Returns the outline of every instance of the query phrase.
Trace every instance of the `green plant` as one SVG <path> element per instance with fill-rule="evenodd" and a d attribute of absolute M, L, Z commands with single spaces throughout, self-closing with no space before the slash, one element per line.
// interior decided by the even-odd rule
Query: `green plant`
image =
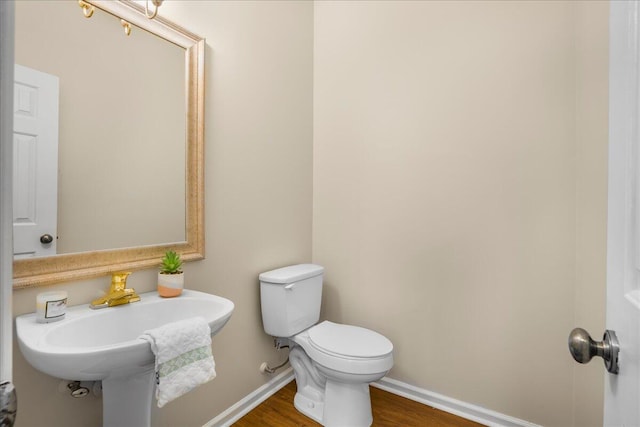
<path fill-rule="evenodd" d="M 161 261 L 160 273 L 165 274 L 177 274 L 182 273 L 181 267 L 182 265 L 182 261 L 179 254 L 174 251 L 167 251 Z"/>

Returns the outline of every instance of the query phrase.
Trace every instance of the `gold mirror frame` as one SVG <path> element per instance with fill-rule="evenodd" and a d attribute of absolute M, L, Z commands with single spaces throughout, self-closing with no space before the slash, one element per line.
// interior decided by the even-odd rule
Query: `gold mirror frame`
<path fill-rule="evenodd" d="M 118 270 L 137 270 L 157 266 L 166 250 L 171 249 L 179 252 L 184 261 L 204 259 L 204 62 L 205 40 L 160 17 L 149 19 L 145 17 L 143 7 L 129 0 L 86 0 L 85 2 L 104 12 L 108 13 L 185 49 L 186 89 L 186 143 L 187 147 L 186 194 L 186 242 L 119 249 L 66 254 L 40 258 L 17 260 L 13 261 L 14 280 L 13 285 L 14 289 L 90 278 L 105 275 Z M 121 28 L 114 26 L 115 37 Z"/>

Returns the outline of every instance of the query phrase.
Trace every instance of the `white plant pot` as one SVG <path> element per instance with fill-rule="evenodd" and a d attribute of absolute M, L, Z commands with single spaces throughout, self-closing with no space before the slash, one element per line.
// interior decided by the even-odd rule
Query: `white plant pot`
<path fill-rule="evenodd" d="M 180 295 L 184 287 L 184 274 L 183 272 L 175 274 L 165 274 L 158 272 L 158 294 L 162 297 L 175 297 Z"/>

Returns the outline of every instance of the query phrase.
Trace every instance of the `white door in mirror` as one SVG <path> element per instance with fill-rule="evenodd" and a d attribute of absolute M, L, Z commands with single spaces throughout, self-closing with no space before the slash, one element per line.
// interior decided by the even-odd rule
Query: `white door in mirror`
<path fill-rule="evenodd" d="M 15 64 L 14 100 L 13 163 L 14 259 L 56 255 L 57 215 L 58 132 L 58 111 L 59 81 L 58 77 Z"/>

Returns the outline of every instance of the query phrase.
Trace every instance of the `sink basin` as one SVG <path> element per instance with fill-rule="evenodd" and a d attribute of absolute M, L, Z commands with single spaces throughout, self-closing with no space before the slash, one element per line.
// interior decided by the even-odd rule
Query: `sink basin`
<path fill-rule="evenodd" d="M 65 320 L 47 324 L 37 323 L 35 313 L 20 316 L 16 318 L 16 328 L 19 346 L 27 361 L 38 370 L 55 377 L 70 380 L 103 380 L 104 426 L 131 425 L 148 425 L 153 384 L 155 358 L 147 341 L 137 338 L 145 331 L 172 322 L 198 316 L 202 317 L 210 324 L 212 336 L 216 334 L 230 318 L 235 305 L 228 299 L 197 291 L 185 290 L 179 298 L 160 298 L 156 292 L 140 294 L 140 302 L 92 311 L 87 305 L 68 307 Z M 108 419 L 110 412 L 120 412 L 117 419 Z M 146 414 L 134 414 L 141 406 L 146 407 Z M 138 401 L 140 394 L 145 394 L 143 404 Z M 106 407 L 113 405 L 118 410 L 112 411 Z"/>

